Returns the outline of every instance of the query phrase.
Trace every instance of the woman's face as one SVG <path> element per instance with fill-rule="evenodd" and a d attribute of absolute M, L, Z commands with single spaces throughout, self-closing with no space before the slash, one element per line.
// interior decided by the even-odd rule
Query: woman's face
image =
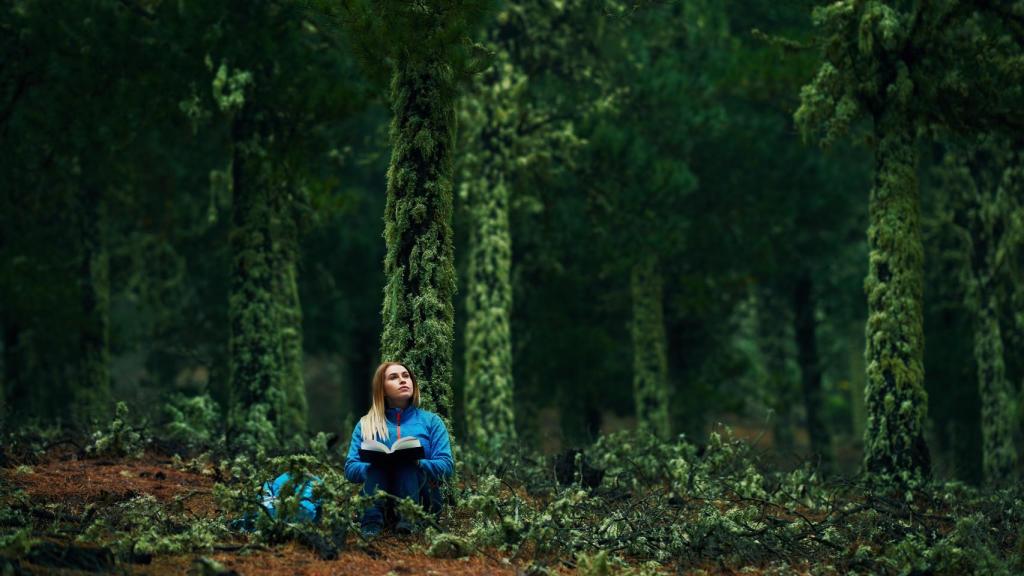
<path fill-rule="evenodd" d="M 407 369 L 403 366 L 399 364 L 395 364 L 388 367 L 385 372 L 384 379 L 384 393 L 389 405 L 396 407 L 407 407 L 413 396 L 413 384 L 412 379 Z"/>

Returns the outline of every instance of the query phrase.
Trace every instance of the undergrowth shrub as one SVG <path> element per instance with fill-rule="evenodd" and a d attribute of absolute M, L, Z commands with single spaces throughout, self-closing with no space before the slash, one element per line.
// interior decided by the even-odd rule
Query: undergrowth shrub
<path fill-rule="evenodd" d="M 175 504 L 180 501 L 180 497 L 169 503 L 159 501 L 153 496 L 144 494 L 96 512 L 93 521 L 77 539 L 82 543 L 99 543 L 110 547 L 123 558 L 149 557 L 161 554 L 179 554 L 196 551 L 210 551 L 217 542 L 227 539 L 229 535 L 224 519 L 195 518 L 181 510 L 175 510 Z"/>
<path fill-rule="evenodd" d="M 115 415 L 105 430 L 96 430 L 92 435 L 90 444 L 86 446 L 85 451 L 88 455 L 94 456 L 127 457 L 140 457 L 144 448 L 143 437 L 139 430 L 131 427 L 128 421 L 128 406 L 123 402 L 118 402 L 115 409 Z"/>
<path fill-rule="evenodd" d="M 174 394 L 165 407 L 167 421 L 164 428 L 167 439 L 184 444 L 191 447 L 206 446 L 223 443 L 223 418 L 216 402 L 207 394 L 189 397 L 179 394 Z"/>
<path fill-rule="evenodd" d="M 681 437 L 667 443 L 647 434 L 630 431 L 602 436 L 593 447 L 575 456 L 578 470 L 571 485 L 558 484 L 551 462 L 534 457 L 512 462 L 468 460 L 460 475 L 464 482 L 460 497 L 462 521 L 447 532 L 433 531 L 428 534 L 428 550 L 434 555 L 462 555 L 489 548 L 509 553 L 514 561 L 528 560 L 537 571 L 577 557 L 581 573 L 602 573 L 623 568 L 614 559 L 617 553 L 636 561 L 653 561 L 686 571 L 710 564 L 731 569 L 755 565 L 771 573 L 795 565 L 814 566 L 815 573 L 872 574 L 1008 574 L 1021 570 L 1020 529 L 1024 504 L 1020 489 L 989 494 L 960 484 L 935 484 L 907 499 L 901 491 L 886 492 L 863 483 L 835 480 L 825 483 L 808 464 L 788 472 L 764 471 L 752 449 L 723 428 L 711 434 L 707 446 L 698 446 Z M 600 485 L 587 488 L 581 471 L 589 462 L 604 470 Z"/>
<path fill-rule="evenodd" d="M 669 570 L 685 573 L 754 569 L 766 574 L 801 572 L 844 575 L 973 574 L 1024 574 L 1024 494 L 1019 486 L 995 492 L 956 483 L 932 483 L 911 493 L 837 478 L 823 481 L 809 465 L 785 472 L 766 470 L 752 448 L 723 428 L 710 435 L 707 445 L 696 445 L 682 436 L 666 442 L 641 432 L 628 431 L 603 436 L 594 445 L 555 461 L 514 447 L 494 458 L 485 458 L 456 446 L 457 483 L 450 487 L 451 503 L 438 521 L 410 501 L 395 502 L 403 516 L 427 526 L 419 549 L 433 556 L 450 558 L 499 553 L 525 574 L 554 574 L 566 565 L 586 576 L 621 574 L 648 576 Z M 270 456 L 266 450 L 240 451 L 225 459 L 223 450 L 211 450 L 189 460 L 175 459 L 177 467 L 215 478 L 214 498 L 222 516 L 198 520 L 186 513 L 178 500 L 160 501 L 146 495 L 91 509 L 81 540 L 109 545 L 125 557 L 208 551 L 221 541 L 244 541 L 246 546 L 270 546 L 296 540 L 333 559 L 346 544 L 364 545 L 357 522 L 365 507 L 390 495 L 361 496 L 360 486 L 347 481 L 328 434 L 312 438 L 302 453 Z M 31 502 L 9 490 L 0 494 L 13 511 L 0 513 L 0 548 L 14 554 L 30 545 Z M 125 424 L 125 411 L 119 410 L 118 417 L 96 440 L 92 453 L 131 454 L 143 444 Z M 313 496 L 322 504 L 317 522 L 297 522 L 301 485 L 314 478 Z M 292 479 L 270 503 L 263 501 L 262 486 L 287 471 Z M 199 414 L 207 414 L 200 401 L 194 406 Z M 571 474 L 557 469 L 568 461 Z"/>

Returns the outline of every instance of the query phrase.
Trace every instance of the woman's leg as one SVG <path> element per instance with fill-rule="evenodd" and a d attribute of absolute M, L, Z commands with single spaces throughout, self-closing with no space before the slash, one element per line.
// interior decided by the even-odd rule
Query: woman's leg
<path fill-rule="evenodd" d="M 389 493 L 393 493 L 392 479 L 388 473 L 379 466 L 372 465 L 367 468 L 366 480 L 363 483 L 362 494 L 367 496 L 372 495 L 376 492 L 377 488 Z M 386 501 L 379 501 L 367 507 L 361 519 L 361 525 L 364 529 L 370 526 L 376 527 L 378 529 L 383 526 L 384 518 L 384 512 Z"/>
<path fill-rule="evenodd" d="M 394 484 L 396 498 L 408 498 L 419 504 L 422 504 L 421 494 L 427 483 L 426 473 L 415 464 L 401 465 L 395 469 Z M 414 525 L 400 516 L 395 528 L 398 533 L 410 533 L 416 530 Z"/>

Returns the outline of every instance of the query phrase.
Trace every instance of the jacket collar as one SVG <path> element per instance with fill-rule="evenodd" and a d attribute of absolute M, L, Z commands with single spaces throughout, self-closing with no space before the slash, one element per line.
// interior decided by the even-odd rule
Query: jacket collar
<path fill-rule="evenodd" d="M 388 420 L 393 422 L 397 420 L 398 414 L 400 411 L 403 421 L 404 421 L 416 411 L 418 410 L 416 406 L 410 403 L 410 405 L 404 409 L 396 408 L 385 408 L 385 415 Z"/>

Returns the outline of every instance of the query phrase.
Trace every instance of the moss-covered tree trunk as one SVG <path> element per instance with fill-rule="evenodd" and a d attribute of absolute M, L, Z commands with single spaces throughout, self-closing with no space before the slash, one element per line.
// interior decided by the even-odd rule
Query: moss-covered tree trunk
<path fill-rule="evenodd" d="M 1013 165 L 989 183 L 982 179 L 977 185 L 964 187 L 964 192 L 970 195 L 967 205 L 956 215 L 970 239 L 968 267 L 965 271 L 965 303 L 974 313 L 974 352 L 981 405 L 982 467 L 986 483 L 999 486 L 1012 482 L 1016 469 L 1018 457 L 1014 437 L 1017 424 L 1016 394 L 1006 374 L 1003 337 L 999 321 L 1001 307 L 998 292 L 999 258 L 1011 258 L 1015 247 L 1008 245 L 1007 237 L 1013 237 L 1015 224 L 1011 215 L 1016 211 L 1017 203 L 1008 201 L 1017 166 Z M 992 165 L 977 166 L 978 171 L 992 171 Z M 1009 163 L 1017 162 L 1017 155 L 1009 155 Z"/>
<path fill-rule="evenodd" d="M 515 431 L 510 324 L 512 294 L 510 278 L 511 256 L 508 205 L 508 190 L 502 177 L 498 174 L 492 178 L 482 178 L 470 189 L 469 203 L 471 216 L 469 265 L 466 301 L 467 317 L 465 330 L 466 350 L 465 392 L 467 429 L 470 441 L 477 449 L 489 454 L 499 454 L 503 448 L 516 440 Z"/>
<path fill-rule="evenodd" d="M 299 256 L 299 237 L 293 198 L 288 187 L 280 186 L 274 189 L 273 207 L 274 211 L 272 216 L 276 224 L 273 228 L 274 267 L 274 294 L 276 302 L 281 350 L 281 384 L 284 397 L 284 409 L 279 428 L 286 438 L 293 439 L 296 435 L 303 436 L 307 431 L 307 421 L 308 409 L 303 370 L 303 342 L 302 313 L 297 280 L 297 264 Z"/>
<path fill-rule="evenodd" d="M 653 256 L 644 256 L 632 267 L 631 284 L 633 311 L 631 330 L 634 353 L 634 397 L 638 426 L 664 438 L 670 435 L 667 354 L 667 341 L 664 321 L 662 295 L 663 282 L 657 258 Z"/>
<path fill-rule="evenodd" d="M 1005 485 L 1011 482 L 1016 472 L 1017 458 L 1014 436 L 1017 420 L 1015 393 L 1006 375 L 1003 354 L 1003 342 L 998 319 L 995 298 L 990 294 L 985 294 L 975 318 L 974 341 L 974 354 L 977 368 L 981 407 L 981 420 L 983 449 L 982 458 L 985 482 L 995 485 Z"/>
<path fill-rule="evenodd" d="M 272 448 L 278 445 L 277 427 L 282 417 L 284 399 L 281 387 L 282 366 L 280 333 L 274 293 L 275 278 L 272 227 L 273 204 L 271 175 L 257 116 L 247 103 L 233 120 L 232 135 L 234 143 L 232 171 L 233 195 L 230 246 L 232 257 L 228 313 L 230 327 L 229 362 L 231 401 L 230 437 L 232 444 L 242 448 Z"/>
<path fill-rule="evenodd" d="M 403 55 L 395 64 L 391 87 L 392 120 L 390 134 L 392 153 L 387 179 L 387 196 L 385 214 L 385 268 L 386 282 L 383 307 L 382 357 L 386 360 L 403 362 L 417 374 L 423 407 L 436 412 L 450 425 L 452 400 L 454 316 L 453 299 L 456 287 L 452 225 L 452 178 L 455 131 L 454 95 L 449 65 L 429 58 L 412 59 Z"/>
<path fill-rule="evenodd" d="M 817 350 L 815 308 L 812 277 L 808 271 L 803 271 L 798 277 L 794 286 L 794 331 L 797 347 L 797 354 L 801 377 L 801 384 L 806 414 L 806 424 L 812 452 L 824 472 L 831 472 L 834 461 L 831 443 L 831 436 L 825 421 L 825 407 L 822 386 L 822 373 L 819 354 Z"/>
<path fill-rule="evenodd" d="M 876 140 L 874 183 L 869 198 L 869 271 L 865 283 L 868 305 L 866 356 L 866 393 L 867 421 L 865 439 L 865 469 L 876 480 L 903 486 L 917 484 L 930 475 L 930 458 L 924 435 L 927 401 L 923 378 L 923 249 L 921 235 L 919 195 L 916 176 L 917 156 L 914 125 L 905 111 L 895 107 L 878 112 L 874 117 Z"/>
<path fill-rule="evenodd" d="M 794 443 L 794 406 L 797 400 L 796 384 L 789 368 L 792 349 L 786 344 L 794 339 L 788 329 L 794 324 L 789 318 L 789 309 L 774 289 L 765 288 L 759 291 L 758 332 L 759 346 L 765 365 L 770 406 L 774 414 L 773 421 L 773 435 L 775 449 L 785 452 L 792 450 Z"/>
<path fill-rule="evenodd" d="M 109 256 L 106 243 L 106 209 L 103 196 L 98 187 L 84 185 L 78 195 L 78 218 L 80 249 L 78 269 L 78 279 L 80 314 L 78 332 L 78 355 L 77 377 L 73 387 L 71 405 L 73 421 L 80 426 L 88 425 L 93 419 L 102 418 L 110 396 L 109 318 L 110 306 Z"/>

